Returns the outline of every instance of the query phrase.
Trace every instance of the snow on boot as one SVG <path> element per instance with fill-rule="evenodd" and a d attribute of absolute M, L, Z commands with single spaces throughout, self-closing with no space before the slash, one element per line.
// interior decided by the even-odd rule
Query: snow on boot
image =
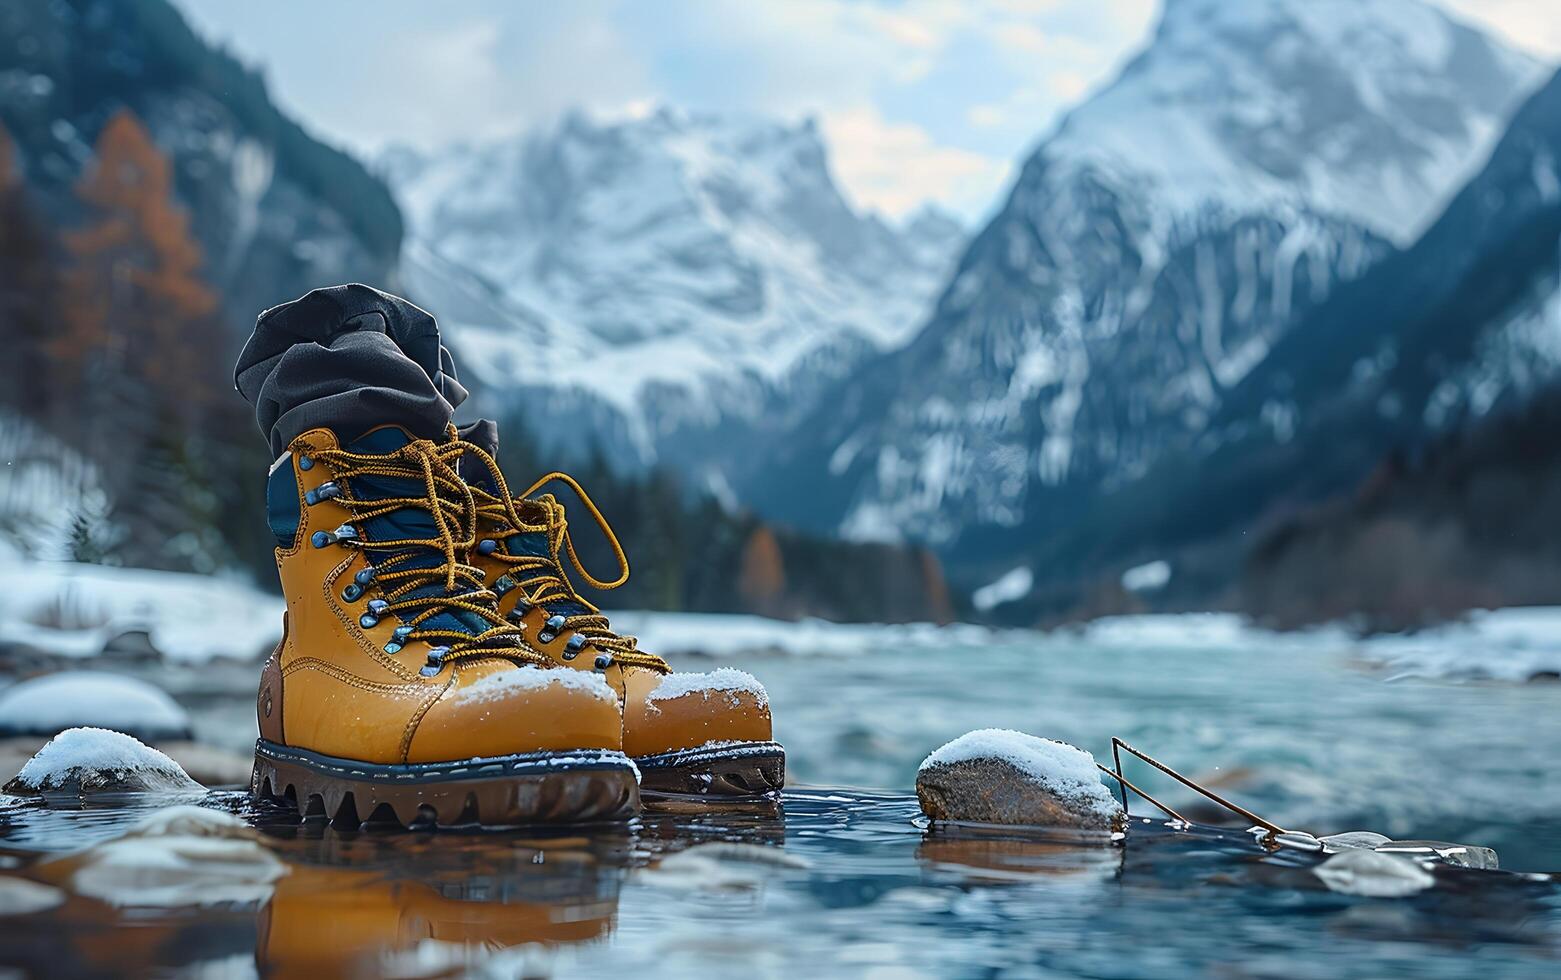
<path fill-rule="evenodd" d="M 784 784 L 785 755 L 782 746 L 773 741 L 769 703 L 764 687 L 749 674 L 728 668 L 702 673 L 674 673 L 663 658 L 638 649 L 636 638 L 614 632 L 607 617 L 575 589 L 562 562 L 565 553 L 586 584 L 598 589 L 616 588 L 628 580 L 628 560 L 608 523 L 578 483 L 564 473 L 551 473 L 522 494 L 512 495 L 491 454 L 497 446 L 467 443 L 466 474 L 478 505 L 478 539 L 472 560 L 483 569 L 505 615 L 523 631 L 528 643 L 560 664 L 601 674 L 623 701 L 623 747 L 640 769 L 643 791 L 670 798 L 768 799 Z M 570 486 L 593 517 L 618 558 L 621 573 L 612 581 L 597 580 L 583 567 L 570 537 L 564 506 L 549 493 L 529 500 L 540 487 L 555 480 Z"/>
<path fill-rule="evenodd" d="M 639 803 L 635 770 L 622 751 L 621 709 L 616 694 L 597 676 L 557 668 L 552 658 L 528 646 L 517 628 L 506 621 L 467 555 L 475 539 L 476 507 L 456 468 L 464 443 L 414 438 L 398 427 L 384 425 L 344 447 L 328 428 L 304 432 L 274 464 L 268 486 L 268 511 L 287 608 L 283 638 L 264 667 L 257 705 L 260 729 L 251 788 L 257 796 L 286 797 L 304 813 L 320 812 L 342 823 L 390 816 L 404 825 L 473 823 L 492 825 L 610 819 L 631 815 Z"/>

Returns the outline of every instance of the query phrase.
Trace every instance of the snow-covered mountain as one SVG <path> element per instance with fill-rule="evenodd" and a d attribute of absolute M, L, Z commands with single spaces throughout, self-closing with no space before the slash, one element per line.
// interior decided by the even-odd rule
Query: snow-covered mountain
<path fill-rule="evenodd" d="M 956 221 L 929 210 L 898 226 L 852 208 L 835 185 L 815 126 L 694 116 L 665 109 L 642 118 L 600 122 L 576 113 L 546 131 L 494 145 L 459 148 L 432 158 L 394 149 L 381 160 L 412 226 L 405 273 L 413 295 L 442 313 L 462 366 L 493 399 L 521 398 L 564 423 L 585 416 L 591 436 L 644 460 L 673 458 L 711 433 L 751 424 L 771 425 L 812 405 L 864 355 L 903 345 L 922 320 L 965 238 Z"/>
<path fill-rule="evenodd" d="M 1028 540 L 1066 526 L 1097 494 L 1128 484 L 1166 456 L 1184 449 L 1305 312 L 1421 231 L 1484 160 L 1511 110 L 1541 78 L 1537 64 L 1416 0 L 1168 0 L 1152 40 L 1112 83 L 1071 112 L 1029 158 L 1006 204 L 972 242 L 924 330 L 907 347 L 868 364 L 831 409 L 818 413 L 739 488 L 772 514 L 841 528 L 854 536 L 927 539 L 995 573 Z"/>

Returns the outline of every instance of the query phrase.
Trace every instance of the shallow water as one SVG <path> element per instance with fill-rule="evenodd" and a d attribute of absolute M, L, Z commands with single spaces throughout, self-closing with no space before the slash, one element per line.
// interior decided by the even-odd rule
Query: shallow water
<path fill-rule="evenodd" d="M 1121 845 L 946 834 L 921 828 L 914 800 L 905 795 L 831 790 L 788 791 L 780 814 L 644 818 L 635 824 L 567 834 L 342 832 L 230 793 L 213 794 L 204 805 L 237 813 L 261 830 L 263 844 L 286 862 L 288 873 L 250 899 L 206 907 L 126 909 L 78 896 L 51 912 L 7 919 L 0 936 L 0 963 L 50 976 L 203 967 L 278 975 L 633 975 L 639 969 L 671 975 L 891 975 L 1286 976 L 1521 976 L 1552 969 L 1561 953 L 1561 889 L 1523 875 L 1438 868 L 1436 887 L 1410 899 L 1376 900 L 1333 895 L 1312 872 L 1314 855 L 1264 851 L 1249 835 L 1135 824 Z M 62 811 L 29 805 L 0 811 L 0 859 L 14 873 L 61 882 L 36 848 L 106 839 L 145 813 L 137 809 Z"/>
<path fill-rule="evenodd" d="M 813 657 L 770 655 L 736 661 L 768 683 L 793 782 L 780 815 L 648 816 L 635 825 L 540 838 L 533 834 L 339 832 L 224 793 L 206 801 L 252 821 L 290 870 L 262 900 L 219 908 L 117 910 L 77 897 L 62 909 L 0 922 L 0 963 L 56 974 L 217 963 L 234 972 L 599 976 L 646 968 L 674 975 L 1344 976 L 1529 976 L 1556 972 L 1561 955 L 1561 889 L 1535 876 L 1438 868 L 1435 888 L 1406 899 L 1371 899 L 1332 894 L 1312 872 L 1315 855 L 1266 851 L 1239 829 L 1182 833 L 1139 822 L 1121 847 L 933 833 L 921 826 L 910 789 L 918 761 L 941 742 L 977 726 L 1013 727 L 1074 742 L 1105 757 L 1112 733 L 1205 780 L 1276 823 L 1321 834 L 1358 829 L 1495 846 L 1507 870 L 1561 870 L 1561 686 L 1395 680 L 1354 660 L 1346 641 L 1289 641 L 1266 647 L 1011 634 L 984 644 Z M 32 805 L 0 811 L 0 865 L 37 877 L 41 853 L 73 850 L 123 831 L 134 810 L 49 811 Z M 241 750 L 253 738 L 251 669 L 214 666 L 159 678 L 193 710 L 201 736 Z M 1218 816 L 1139 764 L 1132 777 L 1200 819 Z M 728 840 L 763 850 L 699 847 Z"/>
<path fill-rule="evenodd" d="M 1357 661 L 1345 640 L 1269 636 L 1266 646 L 1133 637 L 1108 645 L 1071 635 L 999 634 L 989 644 L 906 650 L 867 647 L 860 654 L 807 657 L 775 655 L 731 659 L 683 658 L 676 665 L 692 670 L 735 662 L 768 685 L 792 783 L 911 790 L 917 765 L 934 747 L 975 727 L 1008 727 L 1071 742 L 1106 759 L 1113 734 L 1199 779 L 1217 781 L 1224 791 L 1271 821 L 1320 834 L 1369 829 L 1394 837 L 1455 840 L 1495 847 L 1508 869 L 1561 872 L 1561 684 L 1396 680 Z M 245 752 L 254 737 L 252 668 L 224 671 L 199 668 L 173 679 L 176 696 L 193 705 L 202 736 Z M 1129 779 L 1206 819 L 1219 816 L 1140 764 L 1131 764 Z"/>

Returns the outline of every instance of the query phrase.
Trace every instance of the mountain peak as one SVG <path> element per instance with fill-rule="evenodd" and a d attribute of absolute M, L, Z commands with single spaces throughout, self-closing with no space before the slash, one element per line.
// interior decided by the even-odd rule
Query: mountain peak
<path fill-rule="evenodd" d="M 1433 219 L 1481 159 L 1467 147 L 1488 146 L 1514 104 L 1543 79 L 1540 65 L 1417 0 L 1242 0 L 1169 0 L 1150 45 L 1130 62 L 1115 81 L 1074 110 L 1038 153 L 1055 164 L 1092 170 L 1123 184 L 1150 184 L 1173 220 L 1213 208 L 1241 210 L 1289 203 L 1356 222 L 1402 245 Z"/>

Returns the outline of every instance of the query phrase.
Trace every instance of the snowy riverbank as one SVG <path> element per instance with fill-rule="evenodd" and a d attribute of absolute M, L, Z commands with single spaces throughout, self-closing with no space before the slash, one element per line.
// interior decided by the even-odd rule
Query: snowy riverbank
<path fill-rule="evenodd" d="M 1231 613 L 1193 613 L 1110 617 L 1050 631 L 1000 630 L 971 624 L 838 624 L 816 620 L 780 621 L 747 615 L 622 611 L 612 616 L 618 629 L 639 636 L 643 648 L 674 656 L 733 658 L 763 654 L 805 657 L 908 653 L 987 644 L 1030 645 L 1040 654 L 1050 649 L 1252 651 L 1266 656 L 1305 651 L 1345 652 L 1360 662 L 1381 666 L 1391 676 L 1524 681 L 1561 674 L 1561 611 L 1560 607 L 1475 611 L 1462 620 L 1412 634 L 1357 637 L 1339 625 L 1291 633 L 1263 629 Z M 56 562 L 31 562 L 8 556 L 0 560 L 0 651 L 33 651 L 84 662 L 134 653 L 190 665 L 218 658 L 257 662 L 279 637 L 282 599 L 239 579 Z"/>

